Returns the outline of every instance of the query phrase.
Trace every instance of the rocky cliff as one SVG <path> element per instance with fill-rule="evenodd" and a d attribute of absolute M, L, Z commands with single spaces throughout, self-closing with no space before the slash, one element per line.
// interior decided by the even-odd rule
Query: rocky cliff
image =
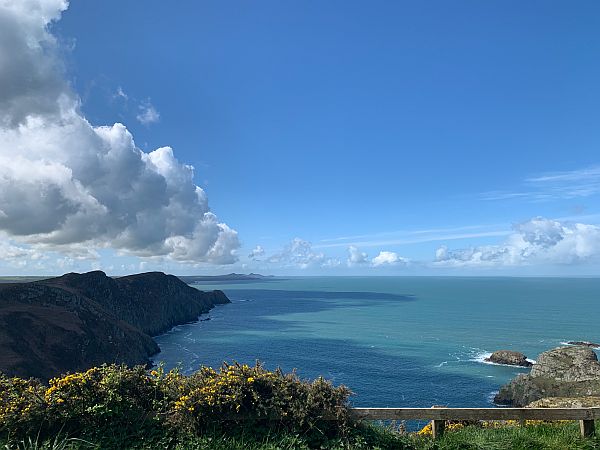
<path fill-rule="evenodd" d="M 216 304 L 222 304 L 230 302 L 222 291 L 203 292 L 191 287 L 173 275 L 167 275 L 161 272 L 151 272 L 116 278 L 107 277 L 103 272 L 96 271 L 83 274 L 70 273 L 57 278 L 43 281 L 45 284 L 72 289 L 85 296 L 93 299 L 112 312 L 120 319 L 138 328 L 145 333 L 153 336 L 163 333 L 176 325 L 196 320 L 200 314 L 206 313 Z"/>
<path fill-rule="evenodd" d="M 542 398 L 555 397 L 574 398 L 581 397 L 600 396 L 600 364 L 594 351 L 588 347 L 578 346 L 571 347 L 560 347 L 543 353 L 538 357 L 529 374 L 523 374 L 519 375 L 509 383 L 501 388 L 495 399 L 495 403 L 517 406 L 524 406 Z"/>
<path fill-rule="evenodd" d="M 61 277 L 29 283 L 0 285 L 0 371 L 10 375 L 47 379 L 68 371 L 82 370 L 104 363 L 147 364 L 150 356 L 158 352 L 159 348 L 150 336 L 163 332 L 175 325 L 195 320 L 216 304 L 229 302 L 221 291 L 202 292 L 188 286 L 176 277 L 159 273 L 148 273 L 113 279 L 97 271 L 84 274 L 68 274 Z"/>

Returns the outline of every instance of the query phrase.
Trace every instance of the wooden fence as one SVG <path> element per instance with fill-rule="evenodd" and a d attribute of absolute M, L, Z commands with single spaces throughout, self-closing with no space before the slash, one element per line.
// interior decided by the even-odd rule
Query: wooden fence
<path fill-rule="evenodd" d="M 589 437 L 595 434 L 594 420 L 600 419 L 600 407 L 582 408 L 455 408 L 433 407 L 431 408 L 352 408 L 352 415 L 358 419 L 369 420 L 431 420 L 433 437 L 438 438 L 444 433 L 445 421 L 450 420 L 456 421 L 467 420 L 516 420 L 522 423 L 526 420 L 542 420 L 546 421 L 565 420 L 580 421 L 580 430 L 583 437 Z"/>

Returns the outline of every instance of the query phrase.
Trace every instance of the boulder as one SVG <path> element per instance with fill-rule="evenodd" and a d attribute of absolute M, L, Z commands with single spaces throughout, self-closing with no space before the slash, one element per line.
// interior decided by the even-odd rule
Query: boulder
<path fill-rule="evenodd" d="M 518 366 L 525 367 L 531 367 L 532 363 L 527 360 L 526 356 L 522 353 L 514 351 L 508 350 L 500 350 L 492 353 L 491 356 L 485 359 L 486 361 L 498 364 L 502 364 Z"/>
<path fill-rule="evenodd" d="M 521 374 L 500 389 L 494 400 L 497 404 L 505 404 L 522 407 L 542 398 L 553 397 L 579 397 L 600 396 L 600 364 L 594 351 L 588 347 L 576 346 L 561 347 L 542 353 L 538 358 L 529 374 Z"/>

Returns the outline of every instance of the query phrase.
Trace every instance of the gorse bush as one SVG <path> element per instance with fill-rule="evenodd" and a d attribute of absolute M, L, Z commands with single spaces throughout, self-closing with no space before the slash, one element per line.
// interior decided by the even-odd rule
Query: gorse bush
<path fill-rule="evenodd" d="M 278 431 L 298 432 L 313 435 L 315 439 L 326 438 L 343 434 L 350 426 L 347 403 L 350 392 L 346 387 L 335 387 L 323 378 L 319 378 L 312 382 L 303 382 L 293 373 L 285 374 L 279 370 L 272 372 L 266 370 L 258 364 L 253 367 L 238 364 L 223 365 L 219 371 L 208 368 L 203 368 L 191 376 L 183 379 L 179 386 L 179 396 L 174 402 L 168 418 L 172 423 L 196 433 L 226 427 L 229 432 L 233 429 L 243 430 L 252 429 L 254 433 Z"/>
<path fill-rule="evenodd" d="M 36 381 L 0 376 L 0 434 L 16 439 L 26 435 L 42 435 L 53 434 L 57 432 L 78 433 L 100 430 L 111 432 L 131 433 L 152 427 L 161 426 L 157 406 L 165 406 L 164 395 L 141 366 L 130 368 L 123 366 L 112 365 L 93 368 L 85 372 L 70 374 L 60 378 L 50 379 L 48 386 Z"/>
<path fill-rule="evenodd" d="M 70 431 L 91 428 L 117 428 L 121 430 L 129 428 L 142 428 L 153 425 L 158 418 L 154 407 L 157 397 L 163 397 L 146 373 L 143 367 L 138 366 L 131 369 L 121 366 L 103 366 L 94 368 L 82 373 L 77 373 L 50 380 L 48 389 L 44 393 L 45 406 L 47 409 L 48 423 L 53 428 L 60 426 Z"/>
<path fill-rule="evenodd" d="M 166 371 L 160 368 L 149 373 L 141 366 L 132 368 L 116 365 L 107 365 L 53 379 L 46 386 L 36 381 L 0 376 L 0 436 L 11 439 L 20 439 L 29 435 L 50 436 L 60 432 L 72 435 L 88 435 L 117 433 L 122 436 L 146 436 L 153 431 L 178 433 L 182 431 L 192 434 L 217 433 L 267 435 L 274 432 L 298 433 L 310 442 L 316 443 L 335 437 L 344 437 L 354 426 L 349 417 L 348 400 L 351 391 L 342 386 L 336 387 L 322 378 L 309 382 L 300 380 L 295 373 L 284 374 L 281 370 L 268 371 L 258 363 L 254 366 L 235 364 L 223 364 L 219 371 L 205 367 L 186 377 L 177 370 Z"/>
<path fill-rule="evenodd" d="M 46 403 L 44 399 L 44 394 L 46 389 L 42 384 L 35 380 L 26 380 L 18 378 L 10 378 L 0 375 L 0 432 L 3 434 L 11 433 L 15 435 L 23 435 L 39 429 L 46 415 Z"/>

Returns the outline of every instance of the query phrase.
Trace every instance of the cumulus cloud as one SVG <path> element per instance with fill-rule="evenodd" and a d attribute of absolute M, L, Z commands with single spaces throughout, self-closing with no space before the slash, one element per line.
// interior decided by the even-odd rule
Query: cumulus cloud
<path fill-rule="evenodd" d="M 140 105 L 139 108 L 140 112 L 136 117 L 138 121 L 144 125 L 149 125 L 158 122 L 160 119 L 160 115 L 156 108 L 151 104 L 149 100 Z"/>
<path fill-rule="evenodd" d="M 162 256 L 182 262 L 234 263 L 237 259 L 236 250 L 239 246 L 237 232 L 218 220 L 210 210 L 205 192 L 193 182 L 194 168 L 178 161 L 170 147 L 162 147 L 146 154 L 136 146 L 133 136 L 124 125 L 92 126 L 79 110 L 79 99 L 66 82 L 56 40 L 48 30 L 49 25 L 60 18 L 69 3 L 59 0 L 0 0 L 0 135 L 0 230 L 32 249 L 40 248 L 75 253 L 87 248 L 112 248 L 125 253 L 141 256 Z"/>
<path fill-rule="evenodd" d="M 348 254 L 347 265 L 351 267 L 354 266 L 364 264 L 368 262 L 368 257 L 367 253 L 361 251 L 355 246 L 352 245 L 348 247 Z"/>
<path fill-rule="evenodd" d="M 39 259 L 40 255 L 33 250 L 20 246 L 15 245 L 7 241 L 0 240 L 0 260 L 7 262 L 11 262 L 25 258 L 34 259 Z"/>
<path fill-rule="evenodd" d="M 544 263 L 556 264 L 567 263 L 576 263 L 600 258 L 600 227 L 581 223 L 569 223 L 537 217 L 528 221 L 514 226 L 513 232 L 502 245 L 496 245 L 478 246 L 454 250 L 449 250 L 445 245 L 436 250 L 436 259 L 434 265 L 454 267 L 473 266 L 513 266 Z"/>
<path fill-rule="evenodd" d="M 387 251 L 381 251 L 378 255 L 371 260 L 372 266 L 377 267 L 381 266 L 390 265 L 407 264 L 408 260 L 400 256 L 395 252 Z"/>
<path fill-rule="evenodd" d="M 248 258 L 257 261 L 265 255 L 265 251 L 262 246 L 258 245 L 249 253 Z"/>
<path fill-rule="evenodd" d="M 278 264 L 284 266 L 292 266 L 304 269 L 311 267 L 325 267 L 329 268 L 339 266 L 341 262 L 338 259 L 326 257 L 323 253 L 314 251 L 310 242 L 299 238 L 294 238 L 282 251 L 268 258 L 268 262 Z"/>
<path fill-rule="evenodd" d="M 26 0 L 19 1 L 1 0 L 0 5 L 0 87 L 0 123 L 6 126 L 15 126 L 25 121 L 28 116 L 34 114 L 58 117 L 64 104 L 71 96 L 67 89 L 63 74 L 63 64 L 57 56 L 57 47 L 55 38 L 46 31 L 49 23 L 60 18 L 61 14 L 67 7 L 66 0 L 50 0 L 46 1 Z"/>

